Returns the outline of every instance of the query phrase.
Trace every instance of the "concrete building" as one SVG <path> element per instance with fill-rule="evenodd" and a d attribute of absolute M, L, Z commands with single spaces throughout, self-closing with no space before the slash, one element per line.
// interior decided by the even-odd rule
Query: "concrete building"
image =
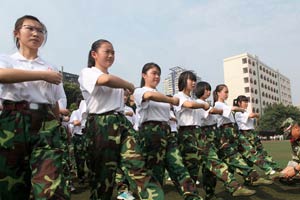
<path fill-rule="evenodd" d="M 181 67 L 177 66 L 176 67 L 170 68 L 171 74 L 170 72 L 164 80 L 164 93 L 167 95 L 173 95 L 177 93 L 178 93 L 178 81 L 179 77 L 182 72 L 186 71 L 188 70 Z M 195 73 L 197 77 L 197 82 L 201 81 L 201 79 L 195 72 L 191 70 L 191 71 Z"/>
<path fill-rule="evenodd" d="M 261 113 L 266 106 L 275 103 L 282 103 L 285 105 L 292 105 L 291 88 L 289 79 L 277 70 L 275 70 L 264 63 L 256 56 L 251 55 L 247 53 L 242 54 L 223 59 L 224 71 L 224 83 L 228 86 L 229 90 L 229 97 L 226 104 L 232 105 L 233 100 L 239 95 L 244 95 L 249 97 L 249 103 L 248 110 L 254 112 Z"/>

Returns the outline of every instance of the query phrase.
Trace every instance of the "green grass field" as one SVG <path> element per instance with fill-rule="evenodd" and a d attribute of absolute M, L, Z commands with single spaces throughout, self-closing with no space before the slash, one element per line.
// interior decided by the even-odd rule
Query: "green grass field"
<path fill-rule="evenodd" d="M 300 200 L 300 184 L 295 185 L 293 186 L 289 186 L 283 185 L 276 180 L 273 185 L 267 186 L 262 186 L 250 188 L 256 190 L 257 192 L 256 194 L 250 197 L 245 197 L 233 198 L 230 194 L 225 191 L 223 186 L 221 182 L 218 182 L 217 189 L 216 188 L 217 195 L 227 200 L 232 200 L 230 199 L 237 200 L 269 200 Z M 264 146 L 267 150 L 280 165 L 281 167 L 285 167 L 286 163 L 291 159 L 290 145 L 289 141 L 266 141 L 268 142 L 263 142 Z M 177 192 L 172 184 L 173 183 L 168 183 L 164 186 L 165 196 L 165 200 L 181 200 L 182 198 Z M 72 200 L 84 200 L 89 199 L 89 192 L 87 186 L 78 189 L 77 194 L 72 194 Z M 199 186 L 199 191 L 203 196 L 204 192 L 203 189 Z M 241 177 L 237 175 L 238 180 L 242 181 Z M 264 174 L 258 169 L 256 170 L 262 175 Z M 111 199 L 116 199 L 115 197 Z"/>

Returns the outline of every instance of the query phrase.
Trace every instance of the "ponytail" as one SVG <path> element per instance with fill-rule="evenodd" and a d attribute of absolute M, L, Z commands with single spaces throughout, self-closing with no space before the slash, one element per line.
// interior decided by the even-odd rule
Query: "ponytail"
<path fill-rule="evenodd" d="M 216 104 L 214 103 L 218 101 L 218 92 L 222 91 L 225 87 L 228 87 L 224 84 L 220 84 L 219 86 L 218 84 L 213 92 L 213 96 L 214 104 Z"/>

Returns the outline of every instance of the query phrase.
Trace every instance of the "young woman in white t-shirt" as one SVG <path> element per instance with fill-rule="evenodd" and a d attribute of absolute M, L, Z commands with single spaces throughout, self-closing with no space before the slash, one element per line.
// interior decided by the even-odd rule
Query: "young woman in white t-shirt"
<path fill-rule="evenodd" d="M 79 77 L 80 88 L 87 105 L 88 114 L 88 118 L 86 127 L 87 131 L 86 135 L 87 139 L 87 149 L 90 172 L 91 199 L 111 199 L 115 178 L 116 169 L 119 165 L 124 173 L 125 177 L 129 182 L 130 188 L 139 198 L 146 199 L 151 195 L 154 195 L 155 199 L 163 199 L 162 191 L 159 185 L 154 182 L 150 185 L 151 178 L 144 167 L 145 163 L 138 145 L 134 137 L 136 133 L 131 124 L 124 115 L 124 92 L 132 93 L 135 89 L 133 84 L 109 73 L 108 70 L 114 62 L 115 52 L 111 42 L 101 39 L 94 42 L 89 53 L 88 67 L 82 70 Z M 154 193 L 150 195 L 150 191 Z"/>
<path fill-rule="evenodd" d="M 202 108 L 206 110 L 210 107 L 208 103 L 197 103 L 193 97 L 192 98 L 192 93 L 195 88 L 196 84 L 196 75 L 190 71 L 186 71 L 181 73 L 179 77 L 178 84 L 179 93 L 175 94 L 175 97 L 179 98 L 179 105 L 174 107 L 175 112 L 179 127 L 178 132 L 178 136 L 179 148 L 183 157 L 183 161 L 195 183 L 198 179 L 198 175 L 201 163 L 201 156 L 203 149 L 201 149 L 201 145 L 199 142 L 198 137 L 201 133 L 200 124 L 197 108 Z"/>
<path fill-rule="evenodd" d="M 182 163 L 182 158 L 178 149 L 177 139 L 174 133 L 172 133 L 168 123 L 170 119 L 170 105 L 178 105 L 179 98 L 167 96 L 157 91 L 157 87 L 160 81 L 161 69 L 156 63 L 146 63 L 142 70 L 141 88 L 137 88 L 134 93 L 134 97 L 137 108 L 136 110 L 140 117 L 139 135 L 141 145 L 143 152 L 146 157 L 147 168 L 151 170 L 154 177 L 162 184 L 164 179 L 165 169 L 168 171 L 171 178 L 185 199 L 201 199 L 198 195 L 194 181 L 191 178 L 187 170 Z"/>
<path fill-rule="evenodd" d="M 69 199 L 70 197 L 67 187 L 68 185 L 64 175 L 64 168 L 66 148 L 66 133 L 60 129 L 58 100 L 66 98 L 61 82 L 63 77 L 54 66 L 43 59 L 38 55 L 38 51 L 47 38 L 47 30 L 45 25 L 36 17 L 29 15 L 25 15 L 16 21 L 13 33 L 18 51 L 12 55 L 6 56 L 0 56 L 0 83 L 2 83 L 2 91 L 1 96 L 3 107 L 3 111 L 0 117 L 0 164 L 0 199 L 29 199 L 30 191 L 33 191 L 33 199 Z"/>
<path fill-rule="evenodd" d="M 247 110 L 248 106 L 248 99 L 245 95 L 241 95 L 234 99 L 233 105 L 241 108 L 245 110 L 245 112 L 235 112 L 235 119 L 239 129 L 239 147 L 240 145 L 239 151 L 248 161 L 249 166 L 254 164 L 261 168 L 265 173 L 266 175 L 270 175 L 270 177 L 275 178 L 276 175 L 279 176 L 279 172 L 276 173 L 276 171 L 282 171 L 278 165 L 263 147 L 263 146 L 258 136 L 258 134 L 254 129 L 254 120 L 259 118 L 259 114 L 254 112 L 249 113 Z"/>

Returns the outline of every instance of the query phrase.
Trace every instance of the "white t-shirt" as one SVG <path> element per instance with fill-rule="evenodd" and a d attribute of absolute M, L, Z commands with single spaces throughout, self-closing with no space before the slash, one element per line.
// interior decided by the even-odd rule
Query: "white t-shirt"
<path fill-rule="evenodd" d="M 190 126 L 199 125 L 200 120 L 197 111 L 197 109 L 192 109 L 183 107 L 183 103 L 186 101 L 195 101 L 193 98 L 187 95 L 182 92 L 180 92 L 173 96 L 179 98 L 180 101 L 178 106 L 174 106 L 174 109 L 178 123 L 178 126 Z"/>
<path fill-rule="evenodd" d="M 222 102 L 215 102 L 215 106 L 213 106 L 217 109 L 221 109 L 223 110 L 223 114 L 221 115 L 216 115 L 217 117 L 217 126 L 219 127 L 223 125 L 223 124 L 234 123 L 235 123 L 235 121 L 232 113 L 231 110 L 232 107 Z"/>
<path fill-rule="evenodd" d="M 137 107 L 136 112 L 138 113 L 139 117 L 139 124 L 141 124 L 144 122 L 149 121 L 153 121 L 168 122 L 170 118 L 170 104 L 168 103 L 152 101 L 152 100 L 143 101 L 143 96 L 145 92 L 149 91 L 153 92 L 157 92 L 157 90 L 152 88 L 144 87 L 140 88 L 137 88 L 134 92 L 134 99 Z"/>
<path fill-rule="evenodd" d="M 25 101 L 33 103 L 40 103 L 55 104 L 60 99 L 66 98 L 62 83 L 58 85 L 52 84 L 45 81 L 40 80 L 38 81 L 30 81 L 15 83 L 2 84 L 2 88 L 1 99 L 4 100 L 10 100 L 16 102 L 25 100 Z M 0 55 L 0 68 L 28 70 L 29 71 L 58 71 L 56 67 L 45 61 L 39 57 L 33 60 L 29 60 L 24 57 L 18 52 L 9 56 L 7 55 Z"/>
<path fill-rule="evenodd" d="M 239 128 L 239 130 L 253 130 L 254 128 L 254 120 L 253 118 L 249 118 L 250 113 L 246 111 L 247 112 L 236 112 L 235 117 L 237 123 Z"/>
<path fill-rule="evenodd" d="M 98 114 L 104 113 L 109 111 L 113 111 L 124 112 L 124 90 L 120 88 L 113 88 L 105 86 L 96 85 L 97 81 L 100 76 L 104 74 L 101 70 L 95 67 L 90 68 L 85 68 L 82 70 L 78 79 L 82 93 L 87 105 L 87 110 L 89 113 Z"/>
<path fill-rule="evenodd" d="M 175 118 L 176 119 L 174 112 L 171 110 L 170 111 L 170 116 L 169 125 L 171 129 L 171 132 L 177 132 L 178 131 L 177 128 L 177 121 L 171 120 L 171 118 Z"/>
<path fill-rule="evenodd" d="M 203 108 L 197 109 L 199 114 L 200 120 L 200 126 L 208 126 L 217 124 L 217 116 L 213 114 L 210 114 L 209 112 L 212 108 L 211 106 L 210 109 L 206 110 L 202 109 Z M 206 103 L 205 101 L 201 99 L 197 99 L 196 102 L 199 103 Z"/>
<path fill-rule="evenodd" d="M 69 127 L 71 130 L 73 136 L 75 133 L 81 135 L 83 134 L 82 131 L 85 127 L 87 119 L 86 106 L 85 102 L 83 99 L 80 103 L 79 107 L 78 109 L 73 111 L 70 117 L 69 123 Z M 76 120 L 80 121 L 81 125 L 79 126 L 75 126 L 71 123 Z"/>
<path fill-rule="evenodd" d="M 125 104 L 124 110 L 125 116 L 132 124 L 134 126 L 136 118 L 135 119 L 135 114 L 133 109 L 130 107 L 126 105 Z M 132 116 L 128 115 L 125 114 L 128 112 L 134 113 L 133 114 Z"/>

